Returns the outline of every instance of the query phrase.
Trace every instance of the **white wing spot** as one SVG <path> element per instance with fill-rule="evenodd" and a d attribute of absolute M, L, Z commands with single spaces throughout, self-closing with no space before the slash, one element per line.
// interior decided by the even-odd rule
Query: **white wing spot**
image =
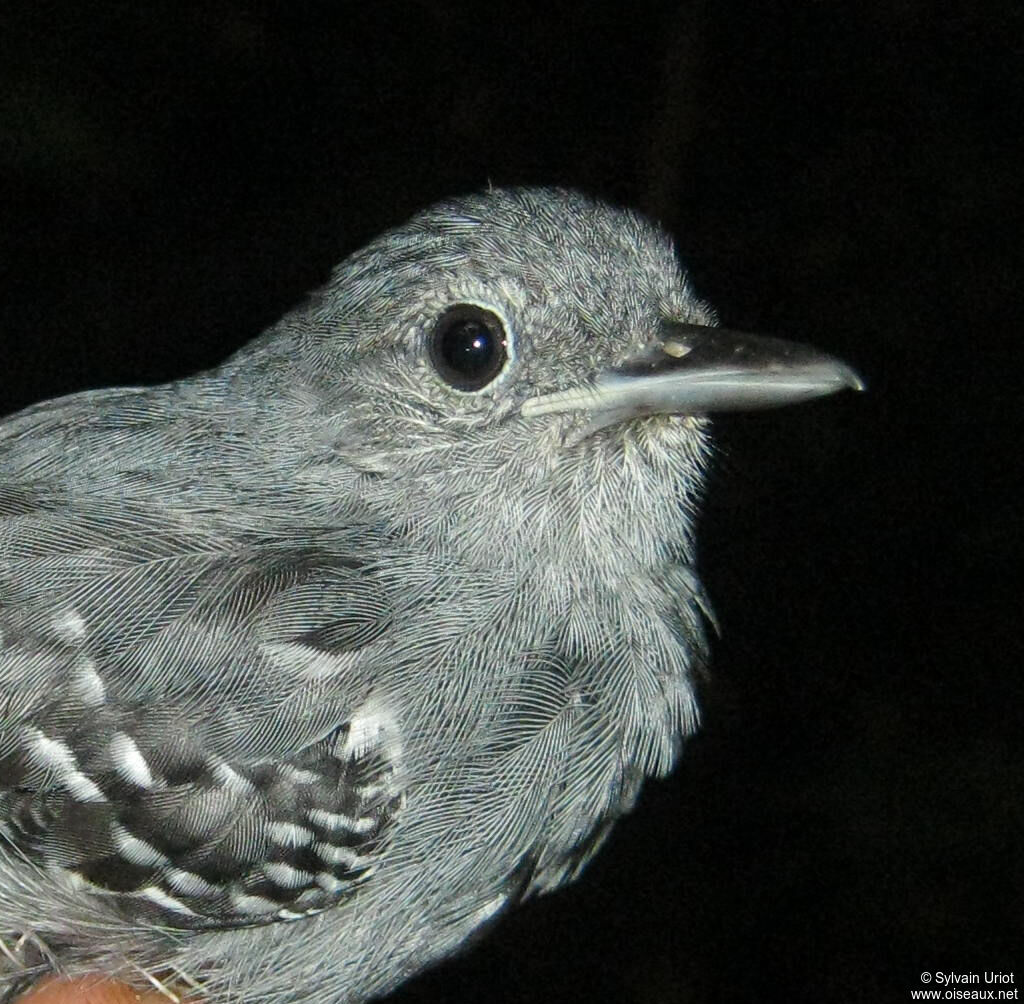
<path fill-rule="evenodd" d="M 168 894 L 156 886 L 148 886 L 134 895 L 148 899 L 163 908 L 178 913 L 194 917 L 194 912 L 183 903 Z"/>
<path fill-rule="evenodd" d="M 212 773 L 216 781 L 232 791 L 242 794 L 250 794 L 255 790 L 254 785 L 247 779 L 239 774 L 224 761 L 218 761 L 212 765 Z"/>
<path fill-rule="evenodd" d="M 332 894 L 336 894 L 340 892 L 345 888 L 347 884 L 329 872 L 319 872 L 315 877 L 316 884 L 326 892 Z"/>
<path fill-rule="evenodd" d="M 69 643 L 75 643 L 80 641 L 85 637 L 86 631 L 85 621 L 77 611 L 73 610 L 61 614 L 51 623 L 61 639 Z"/>
<path fill-rule="evenodd" d="M 122 731 L 114 734 L 110 742 L 109 749 L 114 768 L 123 778 L 133 784 L 143 788 L 154 788 L 154 780 L 146 760 L 132 737 Z"/>
<path fill-rule="evenodd" d="M 315 845 L 313 849 L 320 859 L 329 865 L 340 866 L 353 870 L 368 865 L 370 859 L 360 855 L 355 851 L 348 847 L 332 845 L 325 842 L 320 842 Z"/>
<path fill-rule="evenodd" d="M 208 882 L 198 875 L 181 869 L 174 868 L 166 871 L 164 877 L 168 885 L 183 895 L 194 896 L 212 896 L 221 892 L 218 887 Z"/>
<path fill-rule="evenodd" d="M 64 785 L 73 796 L 81 801 L 90 802 L 103 802 L 107 800 L 101 789 L 81 771 L 75 756 L 69 747 L 62 741 L 50 738 L 37 729 L 29 729 L 29 756 L 37 763 L 54 771 Z"/>
<path fill-rule="evenodd" d="M 318 911 L 308 911 L 304 913 L 299 913 L 282 908 L 278 910 L 276 916 L 280 919 L 286 921 L 298 920 L 303 919 Z"/>
<path fill-rule="evenodd" d="M 239 912 L 251 914 L 268 914 L 276 912 L 279 908 L 277 903 L 264 897 L 235 893 L 231 898 L 232 906 Z"/>
<path fill-rule="evenodd" d="M 270 838 L 276 843 L 280 845 L 293 848 L 304 847 L 310 844 L 314 838 L 314 833 L 307 828 L 286 822 L 275 822 L 270 824 L 269 829 Z"/>
<path fill-rule="evenodd" d="M 372 698 L 353 715 L 342 749 L 342 755 L 355 760 L 363 757 L 369 752 L 379 749 L 389 761 L 396 761 L 400 755 L 397 723 L 394 716 L 377 698 Z"/>
<path fill-rule="evenodd" d="M 290 642 L 283 643 L 267 642 L 261 646 L 261 650 L 275 666 L 284 669 L 291 676 L 300 677 L 311 682 L 337 679 L 353 666 L 360 656 L 358 652 L 334 654 L 322 652 L 306 645 Z"/>
<path fill-rule="evenodd" d="M 310 873 L 296 868 L 283 862 L 268 862 L 263 865 L 262 870 L 265 876 L 277 885 L 289 889 L 299 888 L 309 884 L 313 877 Z"/>
<path fill-rule="evenodd" d="M 308 820 L 319 828 L 336 832 L 343 830 L 358 835 L 364 835 L 374 830 L 377 824 L 376 818 L 370 817 L 353 817 L 346 814 L 329 812 L 315 807 L 308 814 Z"/>
<path fill-rule="evenodd" d="M 76 671 L 72 678 L 72 683 L 75 691 L 82 703 L 88 706 L 95 706 L 102 705 L 106 699 L 106 690 L 102 679 L 99 675 L 92 660 L 86 658 L 79 661 L 76 666 Z"/>
<path fill-rule="evenodd" d="M 145 867 L 163 867 L 170 864 L 169 859 L 150 844 L 134 836 L 123 827 L 115 823 L 111 828 L 112 835 L 120 853 L 124 859 L 130 863 Z"/>

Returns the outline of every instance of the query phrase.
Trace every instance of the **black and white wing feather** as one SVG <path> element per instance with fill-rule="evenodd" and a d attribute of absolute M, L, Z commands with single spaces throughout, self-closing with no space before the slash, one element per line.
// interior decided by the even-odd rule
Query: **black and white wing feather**
<path fill-rule="evenodd" d="M 32 451 L 1 441 L 6 476 L 0 488 L 0 879 L 5 919 L 32 907 L 18 899 L 20 882 L 4 881 L 4 853 L 111 898 L 124 913 L 172 927 L 197 928 L 255 924 L 301 916 L 332 906 L 370 876 L 402 801 L 399 745 L 372 708 L 372 683 L 362 665 L 387 623 L 387 605 L 375 582 L 372 564 L 354 549 L 346 529 L 277 532 L 270 521 L 250 520 L 244 530 L 206 518 L 194 498 L 177 505 L 174 489 L 188 491 L 181 468 L 163 469 L 146 445 L 143 398 L 113 432 L 137 434 L 138 450 L 110 454 L 107 475 L 81 481 L 55 475 L 33 459 L 76 448 L 75 417 L 46 405 L 31 424 Z M 63 454 L 62 471 L 74 471 L 73 457 Z M 78 423 L 86 436 L 96 429 L 88 420 Z M 203 479 L 217 491 L 216 475 Z"/>

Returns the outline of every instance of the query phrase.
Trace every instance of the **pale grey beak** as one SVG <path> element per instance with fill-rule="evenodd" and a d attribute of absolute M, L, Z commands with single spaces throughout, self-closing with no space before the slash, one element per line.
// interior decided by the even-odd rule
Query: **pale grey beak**
<path fill-rule="evenodd" d="M 535 397 L 524 402 L 520 413 L 527 417 L 549 413 L 584 410 L 592 412 L 597 427 L 639 416 L 658 414 L 695 415 L 713 412 L 762 409 L 801 402 L 847 389 L 864 390 L 864 383 L 847 364 L 805 345 L 713 327 L 664 322 L 657 339 L 638 354 L 599 375 L 593 384 Z"/>

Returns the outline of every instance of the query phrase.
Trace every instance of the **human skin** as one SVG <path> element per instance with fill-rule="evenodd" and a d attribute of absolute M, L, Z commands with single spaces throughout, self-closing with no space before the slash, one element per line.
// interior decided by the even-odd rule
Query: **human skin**
<path fill-rule="evenodd" d="M 52 978 L 44 980 L 27 994 L 19 998 L 18 1004 L 168 1004 L 168 998 L 155 991 L 139 992 L 126 984 L 114 982 L 97 976 L 79 978 L 72 980 Z"/>

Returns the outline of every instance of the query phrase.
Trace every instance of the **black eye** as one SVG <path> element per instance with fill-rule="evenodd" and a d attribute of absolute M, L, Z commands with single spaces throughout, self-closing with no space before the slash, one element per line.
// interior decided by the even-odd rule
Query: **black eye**
<path fill-rule="evenodd" d="M 507 362 L 507 336 L 502 322 L 494 313 L 472 304 L 460 304 L 447 309 L 437 320 L 430 336 L 429 349 L 431 361 L 439 375 L 453 388 L 463 391 L 478 391 L 496 378 Z"/>

